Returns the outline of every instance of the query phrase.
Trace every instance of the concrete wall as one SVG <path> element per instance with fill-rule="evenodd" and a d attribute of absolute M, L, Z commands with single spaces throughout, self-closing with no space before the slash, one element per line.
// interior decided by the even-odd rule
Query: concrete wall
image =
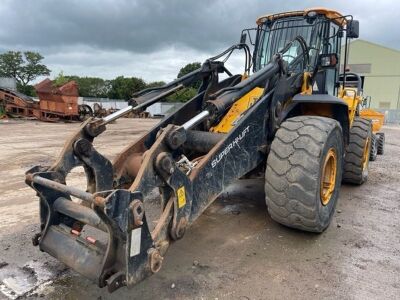
<path fill-rule="evenodd" d="M 78 100 L 78 104 L 84 104 L 88 105 L 93 109 L 94 104 L 97 103 L 101 104 L 103 108 L 108 109 L 120 109 L 124 108 L 128 105 L 127 101 L 119 99 L 100 98 L 84 97 L 79 97 Z"/>
<path fill-rule="evenodd" d="M 177 109 L 183 105 L 183 103 L 174 103 L 166 102 L 160 103 L 156 103 L 148 107 L 146 110 L 148 112 L 153 116 L 157 115 L 162 116 L 166 115 L 172 112 Z"/>
<path fill-rule="evenodd" d="M 127 101 L 118 99 L 100 98 L 82 97 L 78 97 L 78 104 L 87 104 L 93 109 L 94 104 L 97 103 L 101 104 L 103 108 L 108 109 L 112 108 L 115 109 L 121 109 L 127 107 L 128 103 Z M 146 110 L 148 112 L 153 116 L 157 115 L 162 116 L 166 115 L 181 107 L 184 103 L 158 102 L 148 107 Z"/>
<path fill-rule="evenodd" d="M 16 82 L 15 78 L 1 77 L 0 78 L 0 87 L 9 89 L 15 91 L 17 90 Z"/>

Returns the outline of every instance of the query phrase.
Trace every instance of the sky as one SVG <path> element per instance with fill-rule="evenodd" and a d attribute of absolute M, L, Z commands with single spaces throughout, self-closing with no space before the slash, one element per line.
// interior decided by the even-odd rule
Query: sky
<path fill-rule="evenodd" d="M 299 10 L 309 7 L 322 6 L 338 10 L 343 14 L 351 14 L 360 21 L 360 38 L 395 49 L 400 49 L 400 34 L 399 1 L 365 1 L 351 0 L 323 1 L 215 0 L 39 0 L 0 0 L 0 53 L 10 50 L 31 51 L 38 51 L 45 57 L 44 62 L 52 71 L 51 76 L 57 76 L 61 71 L 66 75 L 92 76 L 111 79 L 121 75 L 129 77 L 134 76 L 142 78 L 148 82 L 162 80 L 168 82 L 175 78 L 180 68 L 188 63 L 196 61 L 201 62 L 239 41 L 241 29 L 255 27 L 255 20 L 261 15 L 291 10 Z M 235 55 L 230 62 L 230 66 L 233 71 L 241 71 L 243 63 L 242 56 Z"/>

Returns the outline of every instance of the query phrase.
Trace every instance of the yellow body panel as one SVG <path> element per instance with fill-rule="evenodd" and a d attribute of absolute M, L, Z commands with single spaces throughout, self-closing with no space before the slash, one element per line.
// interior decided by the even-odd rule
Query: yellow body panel
<path fill-rule="evenodd" d="M 309 72 L 304 72 L 303 76 L 303 80 L 301 92 L 302 95 L 311 95 L 312 93 L 311 77 L 311 73 Z"/>
<path fill-rule="evenodd" d="M 219 124 L 214 127 L 210 129 L 210 131 L 220 133 L 228 133 L 232 129 L 236 122 L 242 114 L 254 104 L 261 96 L 264 90 L 264 89 L 257 87 L 248 93 L 234 103 L 232 106 L 222 119 Z"/>
<path fill-rule="evenodd" d="M 384 114 L 383 114 L 372 109 L 367 108 L 361 110 L 360 115 L 361 116 L 364 118 L 369 119 L 372 121 L 372 129 L 374 133 L 378 132 L 380 130 L 384 123 Z"/>
<path fill-rule="evenodd" d="M 339 90 L 339 95 L 338 97 L 342 99 L 347 103 L 349 116 L 350 126 L 351 126 L 355 116 L 357 109 L 358 106 L 362 101 L 363 100 L 361 95 L 358 95 L 358 91 L 357 88 L 353 88 L 352 88 L 347 87 L 343 89 L 342 87 L 340 91 Z"/>

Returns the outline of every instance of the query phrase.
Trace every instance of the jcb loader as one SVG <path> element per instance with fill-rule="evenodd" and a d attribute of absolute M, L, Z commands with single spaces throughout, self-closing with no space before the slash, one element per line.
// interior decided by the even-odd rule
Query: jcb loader
<path fill-rule="evenodd" d="M 240 43 L 205 61 L 202 67 L 162 87 L 146 89 L 135 94 L 128 107 L 103 118 L 89 118 L 66 143 L 59 157 L 52 166 L 37 166 L 26 172 L 26 183 L 36 191 L 40 201 L 41 232 L 34 236 L 33 243 L 46 252 L 111 292 L 123 286 L 131 287 L 145 278 L 160 270 L 169 244 L 183 237 L 188 228 L 228 185 L 241 177 L 265 176 L 266 202 L 270 216 L 282 225 L 310 232 L 322 232 L 328 227 L 334 213 L 342 180 L 357 185 L 366 181 L 371 143 L 371 122 L 358 116 L 358 102 L 349 104 L 339 96 L 340 85 L 346 86 L 346 75 L 340 84 L 338 60 L 343 54 L 347 62 L 347 48 L 341 53 L 342 41 L 347 45 L 349 39 L 358 37 L 358 22 L 350 15 L 344 15 L 322 7 L 263 16 L 258 19 L 256 28 L 243 30 Z M 93 140 L 106 130 L 107 124 L 132 111 L 138 112 L 199 80 L 202 82 L 197 94 L 180 108 L 163 119 L 152 129 L 127 147 L 111 162 L 94 148 Z M 244 50 L 246 60 L 244 74 L 233 75 L 223 63 L 234 50 Z M 66 178 L 73 168 L 83 166 L 87 179 L 87 191 L 66 184 Z M 155 189 L 160 193 L 157 215 L 151 214 Z M 245 41 L 251 32 L 256 33 L 249 45 Z"/>

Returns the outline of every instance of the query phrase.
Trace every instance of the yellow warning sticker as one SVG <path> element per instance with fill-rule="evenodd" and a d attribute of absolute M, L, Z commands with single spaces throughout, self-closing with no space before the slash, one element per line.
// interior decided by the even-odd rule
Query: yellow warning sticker
<path fill-rule="evenodd" d="M 182 187 L 181 187 L 177 190 L 178 204 L 178 208 L 180 208 L 184 206 L 185 206 L 186 202 L 185 189 L 183 185 Z"/>

